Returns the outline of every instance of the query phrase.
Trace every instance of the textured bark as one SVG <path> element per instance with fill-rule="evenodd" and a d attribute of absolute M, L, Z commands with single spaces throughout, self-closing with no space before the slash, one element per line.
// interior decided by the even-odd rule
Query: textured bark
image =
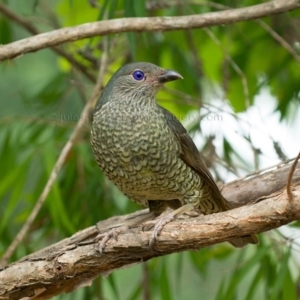
<path fill-rule="evenodd" d="M 236 206 L 251 203 L 233 210 L 221 213 L 193 218 L 186 218 L 175 220 L 164 227 L 154 251 L 149 250 L 148 243 L 151 231 L 143 231 L 141 226 L 134 228 L 119 236 L 118 240 L 109 240 L 102 257 L 98 250 L 98 243 L 93 240 L 99 232 L 104 232 L 136 218 L 140 218 L 143 214 L 147 214 L 147 209 L 125 216 L 119 216 L 108 219 L 77 233 L 71 237 L 2 268 L 0 272 L 0 299 L 46 299 L 62 293 L 70 292 L 77 288 L 90 284 L 99 274 L 104 276 L 116 269 L 125 266 L 146 261 L 154 257 L 187 250 L 195 250 L 228 240 L 237 236 L 241 236 L 246 234 L 263 232 L 276 228 L 300 218 L 300 185 L 295 182 L 300 182 L 300 164 L 298 163 L 294 176 L 293 201 L 288 200 L 284 187 L 291 164 L 282 165 L 265 172 L 230 183 L 223 188 L 224 195 Z"/>
<path fill-rule="evenodd" d="M 78 26 L 64 28 L 45 33 L 40 34 L 11 43 L 0 47 L 0 61 L 13 58 L 29 52 L 33 52 L 48 47 L 52 47 L 67 42 L 74 41 L 95 36 L 102 36 L 114 33 L 127 32 L 142 32 L 165 31 L 200 28 L 211 26 L 229 24 L 242 21 L 258 19 L 259 18 L 285 12 L 299 8 L 300 4 L 299 0 L 275 0 L 269 2 L 244 8 L 230 9 L 224 11 L 207 13 L 198 15 L 194 15 L 173 17 L 166 17 L 122 18 L 83 24 Z"/>
<path fill-rule="evenodd" d="M 238 207 L 247 204 L 252 201 L 262 197 L 270 195 L 284 188 L 285 187 L 292 163 L 283 163 L 263 171 L 257 172 L 249 175 L 242 179 L 237 180 L 227 184 L 222 188 L 222 193 L 225 197 L 234 207 Z M 300 182 L 300 164 L 298 161 L 297 167 L 293 175 L 293 182 Z"/>

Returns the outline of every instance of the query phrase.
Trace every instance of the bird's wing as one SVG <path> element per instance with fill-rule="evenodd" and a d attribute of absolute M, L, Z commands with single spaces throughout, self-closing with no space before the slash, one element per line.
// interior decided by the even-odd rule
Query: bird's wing
<path fill-rule="evenodd" d="M 200 177 L 211 187 L 214 199 L 218 202 L 223 211 L 231 209 L 230 205 L 222 195 L 213 178 L 210 172 L 206 166 L 196 146 L 184 127 L 183 126 L 174 115 L 167 110 L 161 107 L 166 120 L 168 125 L 171 129 L 180 144 L 181 148 L 181 152 L 180 157 L 184 161 L 199 174 Z M 236 247 L 243 247 L 249 243 L 253 244 L 257 244 L 259 242 L 257 237 L 253 234 L 235 238 L 229 241 L 233 245 Z"/>
<path fill-rule="evenodd" d="M 224 211 L 230 209 L 229 205 L 222 195 L 213 178 L 210 172 L 206 166 L 196 146 L 184 127 L 183 126 L 174 115 L 164 108 L 162 106 L 161 108 L 168 125 L 171 129 L 180 144 L 181 148 L 181 153 L 180 158 L 184 161 L 193 169 L 197 172 L 202 179 L 211 187 L 215 200 L 217 201 Z"/>

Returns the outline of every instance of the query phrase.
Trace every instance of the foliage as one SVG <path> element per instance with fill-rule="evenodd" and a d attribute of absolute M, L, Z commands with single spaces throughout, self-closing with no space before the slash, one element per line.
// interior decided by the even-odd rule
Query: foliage
<path fill-rule="evenodd" d="M 245 146 L 243 151 L 223 133 L 207 131 L 200 119 L 213 114 L 232 119 L 243 128 L 242 116 L 257 105 L 256 97 L 266 90 L 275 99 L 273 112 L 279 114 L 281 122 L 292 122 L 295 105 L 299 105 L 299 61 L 283 43 L 272 36 L 270 32 L 277 32 L 299 56 L 299 11 L 265 18 L 259 22 L 251 21 L 203 29 L 142 33 L 125 33 L 76 41 L 61 46 L 96 76 L 106 38 L 108 43 L 109 61 L 105 81 L 123 64 L 133 61 L 148 61 L 167 68 L 175 69 L 184 76 L 184 80 L 170 83 L 159 93 L 159 102 L 178 116 L 190 130 L 217 178 L 227 181 L 231 177 L 251 172 L 262 166 L 262 159 L 266 156 L 253 141 L 250 131 L 240 131 L 238 137 Z M 94 83 L 65 59 L 50 49 L 46 49 L 0 64 L 1 121 L 0 140 L 1 177 L 0 190 L 0 254 L 4 253 L 27 218 L 47 181 L 60 152 L 73 130 Z M 218 245 L 192 253 L 175 254 L 115 272 L 105 279 L 99 278 L 89 287 L 55 299 L 141 299 L 148 287 L 152 299 L 198 299 L 200 294 L 203 299 L 298 299 L 298 287 L 299 269 L 295 260 L 296 252 L 278 232 L 261 235 L 261 244 L 237 251 L 226 244 Z M 89 143 L 90 120 L 86 120 L 86 128 L 68 156 L 63 168 L 43 207 L 39 213 L 26 239 L 19 247 L 13 258 L 15 260 L 57 241 L 101 220 L 117 214 L 124 214 L 140 209 L 137 205 L 127 200 L 103 175 L 94 161 Z M 84 1 L 76 0 L 62 1 L 26 0 L 5 0 L 6 5 L 14 12 L 24 17 L 41 32 L 105 19 L 147 16 L 174 16 L 203 13 L 220 9 L 221 5 L 236 6 L 234 1 L 205 2 L 197 1 L 172 1 L 96 0 Z M 0 15 L 0 44 L 6 44 L 31 35 L 23 27 L 4 15 Z M 274 141 L 270 135 L 269 140 L 278 143 L 272 158 L 273 164 L 281 160 L 286 149 L 280 140 Z M 240 1 L 239 7 L 252 5 L 260 1 Z M 217 129 L 222 130 L 223 122 Z"/>

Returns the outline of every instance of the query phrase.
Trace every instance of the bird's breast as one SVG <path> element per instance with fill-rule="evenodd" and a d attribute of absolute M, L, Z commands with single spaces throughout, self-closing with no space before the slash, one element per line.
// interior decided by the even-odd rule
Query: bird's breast
<path fill-rule="evenodd" d="M 173 157 L 178 157 L 179 150 L 173 134 L 160 113 L 155 111 L 140 110 L 128 109 L 124 111 L 114 110 L 109 110 L 104 108 L 95 115 L 92 131 L 92 143 L 95 154 L 99 161 L 102 160 L 101 168 L 108 168 L 117 167 L 129 172 L 133 170 L 144 172 L 145 175 L 149 175 L 157 169 L 157 164 L 161 165 L 164 164 L 168 165 Z"/>
<path fill-rule="evenodd" d="M 125 194 L 134 201 L 145 206 L 148 200 L 169 200 L 178 199 L 184 203 L 185 199 L 190 199 L 190 193 L 198 197 L 202 182 L 200 178 L 180 157 L 181 150 L 180 145 L 172 130 L 169 126 L 160 108 L 140 111 L 129 107 L 115 110 L 112 106 L 107 105 L 95 114 L 91 135 L 91 142 L 95 157 L 99 166 L 111 181 Z"/>

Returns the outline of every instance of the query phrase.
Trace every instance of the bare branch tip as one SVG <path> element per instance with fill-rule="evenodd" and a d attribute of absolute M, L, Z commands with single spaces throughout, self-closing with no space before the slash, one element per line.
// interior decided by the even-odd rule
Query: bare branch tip
<path fill-rule="evenodd" d="M 290 201 L 292 201 L 293 197 L 291 187 L 292 178 L 296 168 L 298 161 L 300 158 L 300 152 L 299 152 L 292 165 L 290 171 L 288 175 L 286 187 L 288 199 Z"/>

